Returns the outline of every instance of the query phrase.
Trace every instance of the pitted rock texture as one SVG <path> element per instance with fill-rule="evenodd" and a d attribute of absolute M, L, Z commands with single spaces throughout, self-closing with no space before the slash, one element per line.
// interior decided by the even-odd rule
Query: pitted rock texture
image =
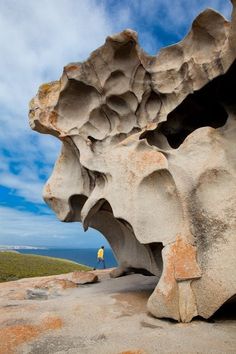
<path fill-rule="evenodd" d="M 235 9 L 230 23 L 213 10 L 207 9 L 196 18 L 188 35 L 178 44 L 162 49 L 157 56 L 148 56 L 138 45 L 136 33 L 130 30 L 108 37 L 104 45 L 93 52 L 86 62 L 66 65 L 61 80 L 40 86 L 36 97 L 30 103 L 30 126 L 35 130 L 56 136 L 62 143 L 62 150 L 44 190 L 44 199 L 55 212 L 60 220 L 67 222 L 81 221 L 86 229 L 92 227 L 102 232 L 109 242 L 119 263 L 119 268 L 112 272 L 115 277 L 131 270 L 158 275 L 160 279 L 147 304 L 150 312 L 157 317 L 167 317 L 186 322 L 198 315 L 207 318 L 236 293 L 236 236 L 236 188 L 235 184 L 236 170 L 236 102 L 235 89 L 236 67 L 236 34 Z"/>

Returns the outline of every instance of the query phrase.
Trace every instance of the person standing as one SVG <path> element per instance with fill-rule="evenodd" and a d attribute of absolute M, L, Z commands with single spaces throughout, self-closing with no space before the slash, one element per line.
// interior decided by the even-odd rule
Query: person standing
<path fill-rule="evenodd" d="M 100 265 L 98 264 L 103 264 L 103 268 L 105 269 L 106 268 L 105 265 L 104 250 L 104 246 L 101 246 L 98 251 L 97 254 L 97 264 Z M 94 270 L 96 269 L 95 267 Z"/>

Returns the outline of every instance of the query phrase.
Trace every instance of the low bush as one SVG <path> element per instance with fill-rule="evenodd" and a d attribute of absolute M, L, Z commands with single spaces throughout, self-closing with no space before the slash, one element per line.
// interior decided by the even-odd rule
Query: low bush
<path fill-rule="evenodd" d="M 43 276 L 53 275 L 67 273 L 75 271 L 87 271 L 92 268 L 68 260 L 60 259 L 49 257 L 36 255 L 15 253 L 16 252 L 9 252 L 5 251 L 0 253 L 0 282 L 10 281 L 19 279 L 23 278 Z"/>

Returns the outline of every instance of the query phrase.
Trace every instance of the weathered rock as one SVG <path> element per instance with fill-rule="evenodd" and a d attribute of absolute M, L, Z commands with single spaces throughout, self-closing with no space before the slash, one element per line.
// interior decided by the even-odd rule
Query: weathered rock
<path fill-rule="evenodd" d="M 110 277 L 112 278 L 116 278 L 121 276 L 126 275 L 126 268 L 121 267 L 117 267 L 110 271 Z"/>
<path fill-rule="evenodd" d="M 0 331 L 0 354 L 11 354 L 16 352 L 18 346 L 25 342 L 32 341 L 40 335 L 51 330 L 55 330 L 60 329 L 63 325 L 63 321 L 58 317 L 48 315 L 50 316 L 46 317 L 37 324 L 33 323 L 27 323 L 12 325 L 4 327 L 1 326 Z"/>
<path fill-rule="evenodd" d="M 27 289 L 26 292 L 25 299 L 34 300 L 47 300 L 48 298 L 48 292 L 44 290 L 38 289 Z"/>
<path fill-rule="evenodd" d="M 121 352 L 118 354 L 148 354 L 142 350 L 136 349 L 138 350 L 130 350 Z"/>
<path fill-rule="evenodd" d="M 39 283 L 35 285 L 35 288 L 50 290 L 50 291 L 55 290 L 64 290 L 70 288 L 75 288 L 76 286 L 75 282 L 72 281 L 67 279 L 61 279 L 53 278 L 55 279 L 43 280 L 39 282 Z"/>
<path fill-rule="evenodd" d="M 232 22 L 228 22 L 219 14 L 208 8 L 196 18 L 188 35 L 178 44 L 162 49 L 156 57 L 150 57 L 138 47 L 136 32 L 129 30 L 107 38 L 106 43 L 92 54 L 86 62 L 66 65 L 61 80 L 40 86 L 37 96 L 30 103 L 30 122 L 32 129 L 58 137 L 62 143 L 62 150 L 53 172 L 44 189 L 44 198 L 62 221 L 81 221 L 86 229 L 90 226 L 101 231 L 110 243 L 122 271 L 126 269 L 145 270 L 161 277 L 148 302 L 148 309 L 155 317 L 168 317 L 187 322 L 197 315 L 208 318 L 227 300 L 236 293 L 236 214 L 236 138 L 236 103 L 235 88 L 236 66 L 236 17 L 234 9 Z"/>
<path fill-rule="evenodd" d="M 94 283 L 98 281 L 98 276 L 94 274 L 91 272 L 82 272 L 76 271 L 71 274 L 70 279 L 74 284 L 80 285 L 90 283 Z"/>

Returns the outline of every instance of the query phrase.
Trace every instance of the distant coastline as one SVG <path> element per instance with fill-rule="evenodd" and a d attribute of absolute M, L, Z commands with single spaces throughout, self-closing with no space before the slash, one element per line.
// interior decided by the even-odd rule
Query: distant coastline
<path fill-rule="evenodd" d="M 66 259 L 81 264 L 91 267 L 97 267 L 97 248 L 73 248 L 42 246 L 18 245 L 0 245 L 0 253 L 6 251 L 10 252 L 15 252 L 23 254 L 32 254 L 51 257 L 62 259 Z M 107 268 L 117 267 L 117 261 L 110 247 L 105 248 L 105 263 Z"/>
<path fill-rule="evenodd" d="M 45 249 L 18 249 L 17 252 L 24 254 L 34 254 L 38 255 L 51 257 L 65 259 L 69 260 L 92 267 L 98 267 L 97 262 L 97 249 L 93 248 L 79 248 L 81 249 L 75 248 L 47 248 Z M 105 248 L 105 264 L 107 268 L 117 267 L 117 262 L 111 249 L 109 248 Z"/>
<path fill-rule="evenodd" d="M 48 248 L 46 247 L 42 247 L 30 246 L 14 245 L 0 245 L 0 251 L 13 250 L 45 250 Z"/>

